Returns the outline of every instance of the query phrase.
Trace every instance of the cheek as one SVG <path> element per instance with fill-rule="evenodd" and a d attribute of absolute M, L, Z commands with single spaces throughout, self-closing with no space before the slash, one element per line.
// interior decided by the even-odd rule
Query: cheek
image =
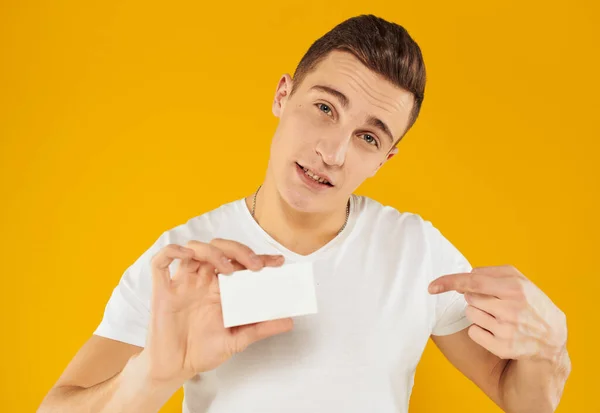
<path fill-rule="evenodd" d="M 348 181 L 352 183 L 352 185 L 358 185 L 368 178 L 372 176 L 373 173 L 377 168 L 380 162 L 376 156 L 369 156 L 359 150 L 355 150 L 348 153 L 346 160 L 346 176 L 348 177 Z"/>
<path fill-rule="evenodd" d="M 355 182 L 359 182 L 363 180 L 370 175 L 370 166 L 371 162 L 365 159 L 365 156 L 355 149 L 354 150 L 350 149 L 346 155 L 345 170 L 346 175 L 350 181 Z"/>
<path fill-rule="evenodd" d="M 314 117 L 308 115 L 305 110 L 296 110 L 280 122 L 281 136 L 281 140 L 286 142 L 286 145 L 294 148 L 301 148 L 309 146 L 313 144 L 323 132 L 323 125 Z"/>
<path fill-rule="evenodd" d="M 303 143 L 302 133 L 291 123 L 284 124 L 280 123 L 274 136 L 271 145 L 271 157 L 277 164 L 286 163 L 299 152 L 304 142 Z"/>

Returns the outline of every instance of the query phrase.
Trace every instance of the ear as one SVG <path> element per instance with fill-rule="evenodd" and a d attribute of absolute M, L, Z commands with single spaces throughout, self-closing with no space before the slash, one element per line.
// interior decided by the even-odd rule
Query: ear
<path fill-rule="evenodd" d="M 293 80 L 291 79 L 290 75 L 286 73 L 280 79 L 277 86 L 273 103 L 272 110 L 274 115 L 279 118 L 283 112 L 285 104 L 290 93 L 292 89 Z"/>
<path fill-rule="evenodd" d="M 378 172 L 381 167 L 395 155 L 398 153 L 398 147 L 396 146 L 394 146 L 390 151 L 386 157 L 386 159 L 380 163 L 378 167 L 374 170 L 371 176 L 372 178 Z"/>

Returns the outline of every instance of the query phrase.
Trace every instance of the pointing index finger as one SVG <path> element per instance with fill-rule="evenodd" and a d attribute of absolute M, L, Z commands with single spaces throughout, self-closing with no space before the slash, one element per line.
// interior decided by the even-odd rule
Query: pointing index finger
<path fill-rule="evenodd" d="M 430 283 L 428 291 L 432 294 L 438 294 L 450 291 L 456 291 L 463 294 L 467 292 L 495 296 L 500 298 L 506 288 L 503 280 L 483 273 L 457 273 L 442 276 Z"/>

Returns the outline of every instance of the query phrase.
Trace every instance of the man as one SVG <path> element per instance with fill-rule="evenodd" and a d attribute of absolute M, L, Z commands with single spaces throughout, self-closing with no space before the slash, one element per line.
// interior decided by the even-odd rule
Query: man
<path fill-rule="evenodd" d="M 92 337 L 77 354 L 39 408 L 39 412 L 156 412 L 182 385 L 184 389 L 184 412 L 407 412 L 415 369 L 430 336 L 448 359 L 506 412 L 554 412 L 570 370 L 564 314 L 521 273 L 511 266 L 472 268 L 459 251 L 429 222 L 412 213 L 402 213 L 368 198 L 354 195 L 354 190 L 397 153 L 397 144 L 415 122 L 424 97 L 425 69 L 419 47 L 402 27 L 371 15 L 346 20 L 313 44 L 301 61 L 292 79 L 287 73 L 278 82 L 272 111 L 280 120 L 274 136 L 265 180 L 255 193 L 202 215 L 164 233 L 124 274 L 109 301 L 103 319 Z M 313 262 L 320 313 L 224 329 L 216 273 L 228 274 L 241 269 L 256 270 L 285 263 Z"/>

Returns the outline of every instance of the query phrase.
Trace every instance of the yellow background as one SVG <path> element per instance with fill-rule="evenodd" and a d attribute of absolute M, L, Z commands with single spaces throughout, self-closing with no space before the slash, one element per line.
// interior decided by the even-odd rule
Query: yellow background
<path fill-rule="evenodd" d="M 422 48 L 428 71 L 425 105 L 417 124 L 400 145 L 399 155 L 357 191 L 404 211 L 417 212 L 434 223 L 476 266 L 512 263 L 545 291 L 568 316 L 573 370 L 559 412 L 600 412 L 598 397 L 598 277 L 600 156 L 599 7 L 597 1 L 361 1 L 241 2 L 51 1 L 3 1 L 0 5 L 0 134 L 2 262 L 0 412 L 33 412 L 73 355 L 98 325 L 110 293 L 123 272 L 163 231 L 229 201 L 250 194 L 262 180 L 276 120 L 270 110 L 279 75 L 292 70 L 312 42 L 342 20 L 360 13 L 372 13 L 404 25 Z M 477 388 L 453 369 L 430 343 L 418 369 L 410 412 L 499 412 Z M 179 412 L 182 392 L 177 393 L 162 411 Z"/>

